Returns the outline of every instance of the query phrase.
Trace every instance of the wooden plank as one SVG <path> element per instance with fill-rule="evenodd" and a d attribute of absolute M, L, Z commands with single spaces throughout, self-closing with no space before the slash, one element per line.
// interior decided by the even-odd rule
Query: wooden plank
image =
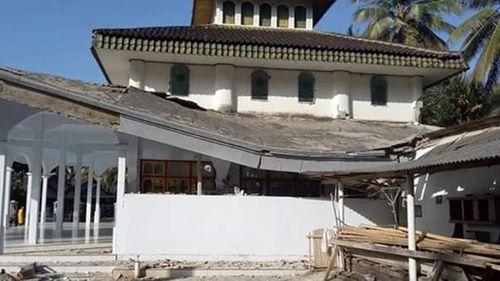
<path fill-rule="evenodd" d="M 434 265 L 433 269 L 430 275 L 430 281 L 439 281 L 444 268 L 444 264 L 441 260 L 437 260 Z"/>
<path fill-rule="evenodd" d="M 341 247 L 367 252 L 373 252 L 382 254 L 389 257 L 392 256 L 400 256 L 422 260 L 432 260 L 430 261 L 442 260 L 443 262 L 460 265 L 465 265 L 474 267 L 485 268 L 489 267 L 487 264 L 498 260 L 466 255 L 435 253 L 412 251 L 402 248 L 395 247 L 379 246 L 367 243 L 361 243 L 338 240 L 335 240 L 335 245 Z"/>

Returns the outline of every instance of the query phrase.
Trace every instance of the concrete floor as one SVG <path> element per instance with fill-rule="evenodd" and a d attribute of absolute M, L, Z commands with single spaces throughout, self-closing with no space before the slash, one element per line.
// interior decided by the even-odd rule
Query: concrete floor
<path fill-rule="evenodd" d="M 55 234 L 55 223 L 51 222 L 45 223 L 44 225 L 40 225 L 38 244 L 40 245 L 53 244 L 89 244 L 112 243 L 112 233 L 114 222 L 106 221 L 108 222 L 101 222 L 98 230 L 94 229 L 93 223 L 89 231 L 85 229 L 85 223 L 80 223 L 77 229 L 71 222 L 64 223 L 62 237 Z M 7 228 L 5 242 L 6 249 L 13 247 L 33 247 L 33 245 L 28 245 L 25 239 L 25 227 L 22 226 Z"/>

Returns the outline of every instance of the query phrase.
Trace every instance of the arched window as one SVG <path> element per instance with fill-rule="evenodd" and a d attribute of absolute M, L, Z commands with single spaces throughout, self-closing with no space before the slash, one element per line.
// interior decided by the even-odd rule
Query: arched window
<path fill-rule="evenodd" d="M 304 102 L 312 102 L 314 99 L 314 94 L 315 80 L 314 76 L 310 73 L 306 72 L 304 72 L 299 75 L 298 79 L 298 83 L 299 101 Z"/>
<path fill-rule="evenodd" d="M 251 93 L 252 99 L 262 99 L 267 100 L 268 96 L 268 82 L 269 78 L 267 73 L 261 70 L 257 70 L 252 73 L 251 82 Z"/>
<path fill-rule="evenodd" d="M 170 92 L 172 95 L 185 96 L 189 95 L 190 72 L 189 68 L 185 65 L 181 64 L 177 64 L 172 66 L 170 76 Z"/>
<path fill-rule="evenodd" d="M 387 103 L 387 91 L 388 87 L 387 85 L 387 81 L 385 77 L 380 75 L 374 75 L 371 80 L 371 101 L 373 105 L 386 105 Z"/>
<path fill-rule="evenodd" d="M 226 24 L 235 24 L 235 5 L 233 2 L 229 1 L 225 1 L 223 4 L 223 23 Z"/>
<path fill-rule="evenodd" d="M 271 6 L 268 4 L 262 4 L 260 7 L 260 26 L 270 27 L 271 26 L 272 10 Z"/>
<path fill-rule="evenodd" d="M 242 24 L 245 25 L 253 25 L 254 23 L 254 6 L 253 4 L 249 2 L 246 2 L 242 4 Z"/>
<path fill-rule="evenodd" d="M 297 6 L 296 8 L 295 6 L 295 28 L 306 28 L 307 12 L 305 7 L 301 6 Z"/>
<path fill-rule="evenodd" d="M 277 9 L 278 25 L 278 27 L 286 28 L 289 27 L 289 10 L 287 6 L 283 5 L 279 5 Z"/>

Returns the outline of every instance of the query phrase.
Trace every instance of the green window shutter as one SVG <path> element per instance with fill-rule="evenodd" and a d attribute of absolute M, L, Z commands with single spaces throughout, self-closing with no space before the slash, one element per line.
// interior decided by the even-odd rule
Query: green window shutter
<path fill-rule="evenodd" d="M 229 1 L 225 1 L 223 4 L 223 23 L 226 24 L 235 24 L 235 5 L 233 2 Z"/>
<path fill-rule="evenodd" d="M 278 27 L 285 28 L 289 27 L 289 10 L 287 6 L 281 5 L 277 8 L 278 23 Z"/>
<path fill-rule="evenodd" d="M 260 26 L 270 27 L 271 26 L 272 10 L 271 6 L 268 4 L 262 4 L 260 7 Z"/>
<path fill-rule="evenodd" d="M 299 28 L 304 29 L 306 28 L 307 12 L 306 8 L 302 6 L 297 6 L 295 9 L 295 28 Z"/>
<path fill-rule="evenodd" d="M 242 4 L 242 24 L 245 25 L 253 25 L 254 23 L 254 8 L 253 4 L 249 2 L 246 2 Z"/>
<path fill-rule="evenodd" d="M 387 81 L 385 77 L 380 75 L 374 75 L 371 80 L 371 101 L 373 105 L 386 105 L 387 103 Z"/>
<path fill-rule="evenodd" d="M 268 82 L 269 78 L 267 73 L 261 70 L 257 70 L 252 73 L 251 82 L 251 93 L 252 99 L 256 99 L 267 100 L 268 96 Z"/>
<path fill-rule="evenodd" d="M 189 68 L 185 65 L 179 64 L 175 64 L 177 65 L 172 66 L 171 70 L 170 81 L 170 87 L 171 87 L 170 91 L 172 95 L 183 96 L 189 96 L 190 72 Z"/>
<path fill-rule="evenodd" d="M 314 76 L 310 73 L 301 73 L 298 78 L 298 82 L 299 100 L 301 102 L 312 102 L 314 99 L 314 94 L 315 80 Z"/>

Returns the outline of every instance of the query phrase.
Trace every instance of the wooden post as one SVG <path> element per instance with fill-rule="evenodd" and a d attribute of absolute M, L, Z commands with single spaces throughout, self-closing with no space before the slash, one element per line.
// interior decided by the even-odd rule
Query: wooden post
<path fill-rule="evenodd" d="M 408 249 L 411 251 L 416 251 L 416 243 L 415 220 L 415 208 L 414 185 L 414 177 L 412 173 L 408 173 L 407 178 L 407 212 L 408 234 Z M 409 258 L 409 281 L 418 281 L 417 266 L 417 262 L 415 258 Z"/>
<path fill-rule="evenodd" d="M 202 179 L 202 164 L 201 159 L 202 161 L 202 156 L 198 154 L 197 157 L 197 163 L 196 167 L 197 175 L 197 195 L 199 196 L 203 195 L 203 191 L 202 184 L 203 186 Z"/>

